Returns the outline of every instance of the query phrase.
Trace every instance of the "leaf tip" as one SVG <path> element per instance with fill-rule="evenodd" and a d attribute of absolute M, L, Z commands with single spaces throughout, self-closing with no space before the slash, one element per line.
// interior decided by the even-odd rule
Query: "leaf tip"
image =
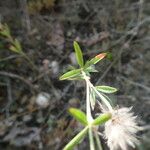
<path fill-rule="evenodd" d="M 74 45 L 79 43 L 76 41 L 73 42 Z"/>
<path fill-rule="evenodd" d="M 102 58 L 106 57 L 107 53 L 101 53 L 95 56 L 95 57 L 100 59 L 104 59 Z"/>

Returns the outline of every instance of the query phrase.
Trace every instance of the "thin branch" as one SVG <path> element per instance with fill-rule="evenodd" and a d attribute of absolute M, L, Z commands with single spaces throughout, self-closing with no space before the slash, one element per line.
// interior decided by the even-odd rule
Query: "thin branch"
<path fill-rule="evenodd" d="M 11 81 L 8 77 L 6 81 L 7 83 L 7 96 L 8 100 L 7 104 L 5 108 L 6 112 L 6 116 L 9 117 L 9 110 L 11 105 L 13 101 L 12 94 Z"/>
<path fill-rule="evenodd" d="M 150 92 L 150 87 L 147 87 L 147 86 L 137 82 L 132 81 L 123 76 L 120 76 L 120 78 L 125 80 L 131 84 L 144 89 L 149 92 Z"/>
<path fill-rule="evenodd" d="M 5 76 L 12 78 L 18 79 L 25 83 L 27 85 L 31 88 L 31 93 L 33 89 L 35 92 L 36 90 L 33 86 L 29 80 L 25 79 L 24 78 L 20 76 L 9 72 L 1 71 L 0 70 L 0 75 Z"/>

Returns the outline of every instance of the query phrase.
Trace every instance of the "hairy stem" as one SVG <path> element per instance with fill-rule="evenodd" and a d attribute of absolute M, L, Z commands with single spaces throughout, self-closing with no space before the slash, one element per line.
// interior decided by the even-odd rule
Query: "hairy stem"
<path fill-rule="evenodd" d="M 93 118 L 91 112 L 90 99 L 90 87 L 88 83 L 89 79 L 88 75 L 87 77 L 85 73 L 86 72 L 82 72 L 84 78 L 86 82 L 86 110 L 87 118 L 88 122 L 92 122 L 93 120 Z"/>
<path fill-rule="evenodd" d="M 99 140 L 98 132 L 94 132 L 95 136 L 96 142 L 98 149 L 99 150 L 103 150 L 100 139 Z"/>
<path fill-rule="evenodd" d="M 93 133 L 92 128 L 93 127 L 89 127 L 89 136 L 90 146 L 90 150 L 95 150 L 94 141 Z"/>

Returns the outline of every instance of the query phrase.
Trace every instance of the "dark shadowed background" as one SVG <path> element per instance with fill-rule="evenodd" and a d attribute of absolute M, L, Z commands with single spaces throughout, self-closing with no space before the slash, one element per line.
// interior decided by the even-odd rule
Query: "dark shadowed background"
<path fill-rule="evenodd" d="M 76 40 L 81 45 L 85 59 L 91 58 L 102 52 L 109 52 L 109 58 L 103 60 L 96 66 L 100 73 L 94 73 L 91 79 L 94 84 L 101 84 L 113 86 L 119 89 L 116 95 L 110 95 L 114 103 L 123 106 L 132 106 L 135 113 L 138 117 L 140 125 L 144 126 L 145 130 L 138 134 L 141 143 L 135 150 L 150 150 L 150 45 L 150 2 L 147 0 L 128 0 L 124 1 L 120 0 L 0 0 L 0 22 L 9 26 L 13 38 L 17 38 L 20 42 L 26 55 L 30 59 L 26 59 L 20 55 L 9 50 L 9 43 L 4 37 L 0 37 L 0 150 L 36 150 L 40 149 L 49 150 L 61 150 L 66 143 L 82 128 L 73 118 L 69 116 L 67 109 L 70 107 L 80 107 L 84 111 L 85 93 L 85 86 L 83 82 L 65 81 L 59 81 L 59 76 L 67 70 L 70 64 L 76 66 L 75 57 L 73 49 L 73 41 Z M 89 149 L 88 144 L 88 139 L 85 139 L 83 143 L 76 148 L 76 150 L 83 150 Z M 107 150 L 104 138 L 102 142 L 104 150 Z M 40 99 L 43 96 L 47 98 L 44 102 Z M 36 69 L 33 69 L 33 64 Z"/>

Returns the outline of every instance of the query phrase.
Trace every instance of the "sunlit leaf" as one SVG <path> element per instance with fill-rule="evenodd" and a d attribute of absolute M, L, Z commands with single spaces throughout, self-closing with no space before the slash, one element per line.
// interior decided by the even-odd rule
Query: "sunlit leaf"
<path fill-rule="evenodd" d="M 84 64 L 83 55 L 80 47 L 76 41 L 74 41 L 74 47 L 77 61 L 80 67 L 83 67 Z"/>
<path fill-rule="evenodd" d="M 113 87 L 107 86 L 96 86 L 96 89 L 101 92 L 106 93 L 113 93 L 117 91 L 117 89 Z"/>
<path fill-rule="evenodd" d="M 70 108 L 69 111 L 70 114 L 77 120 L 82 124 L 85 125 L 89 124 L 87 122 L 87 121 L 85 113 L 78 109 L 74 108 Z"/>
<path fill-rule="evenodd" d="M 98 62 L 104 58 L 107 54 L 108 53 L 102 53 L 98 55 L 96 55 L 93 59 L 92 58 L 90 62 L 94 64 L 98 63 Z"/>
<path fill-rule="evenodd" d="M 64 74 L 58 79 L 63 80 L 74 78 L 79 75 L 80 75 L 81 70 L 79 69 L 74 69 L 76 70 L 72 70 Z"/>
<path fill-rule="evenodd" d="M 85 67 L 90 67 L 88 66 L 94 65 L 104 58 L 107 54 L 108 53 L 102 53 L 98 55 L 97 55 L 93 58 L 90 60 L 86 62 Z"/>
<path fill-rule="evenodd" d="M 79 132 L 81 133 L 79 133 L 66 145 L 63 150 L 73 150 L 74 147 L 82 141 L 80 140 L 84 140 L 83 139 L 87 133 L 89 128 L 87 127 L 89 126 L 85 127 L 82 131 Z"/>
<path fill-rule="evenodd" d="M 110 119 L 111 118 L 111 114 L 110 113 L 106 113 L 104 114 L 103 114 L 96 118 L 92 123 L 92 125 L 100 125 L 104 123 Z"/>

